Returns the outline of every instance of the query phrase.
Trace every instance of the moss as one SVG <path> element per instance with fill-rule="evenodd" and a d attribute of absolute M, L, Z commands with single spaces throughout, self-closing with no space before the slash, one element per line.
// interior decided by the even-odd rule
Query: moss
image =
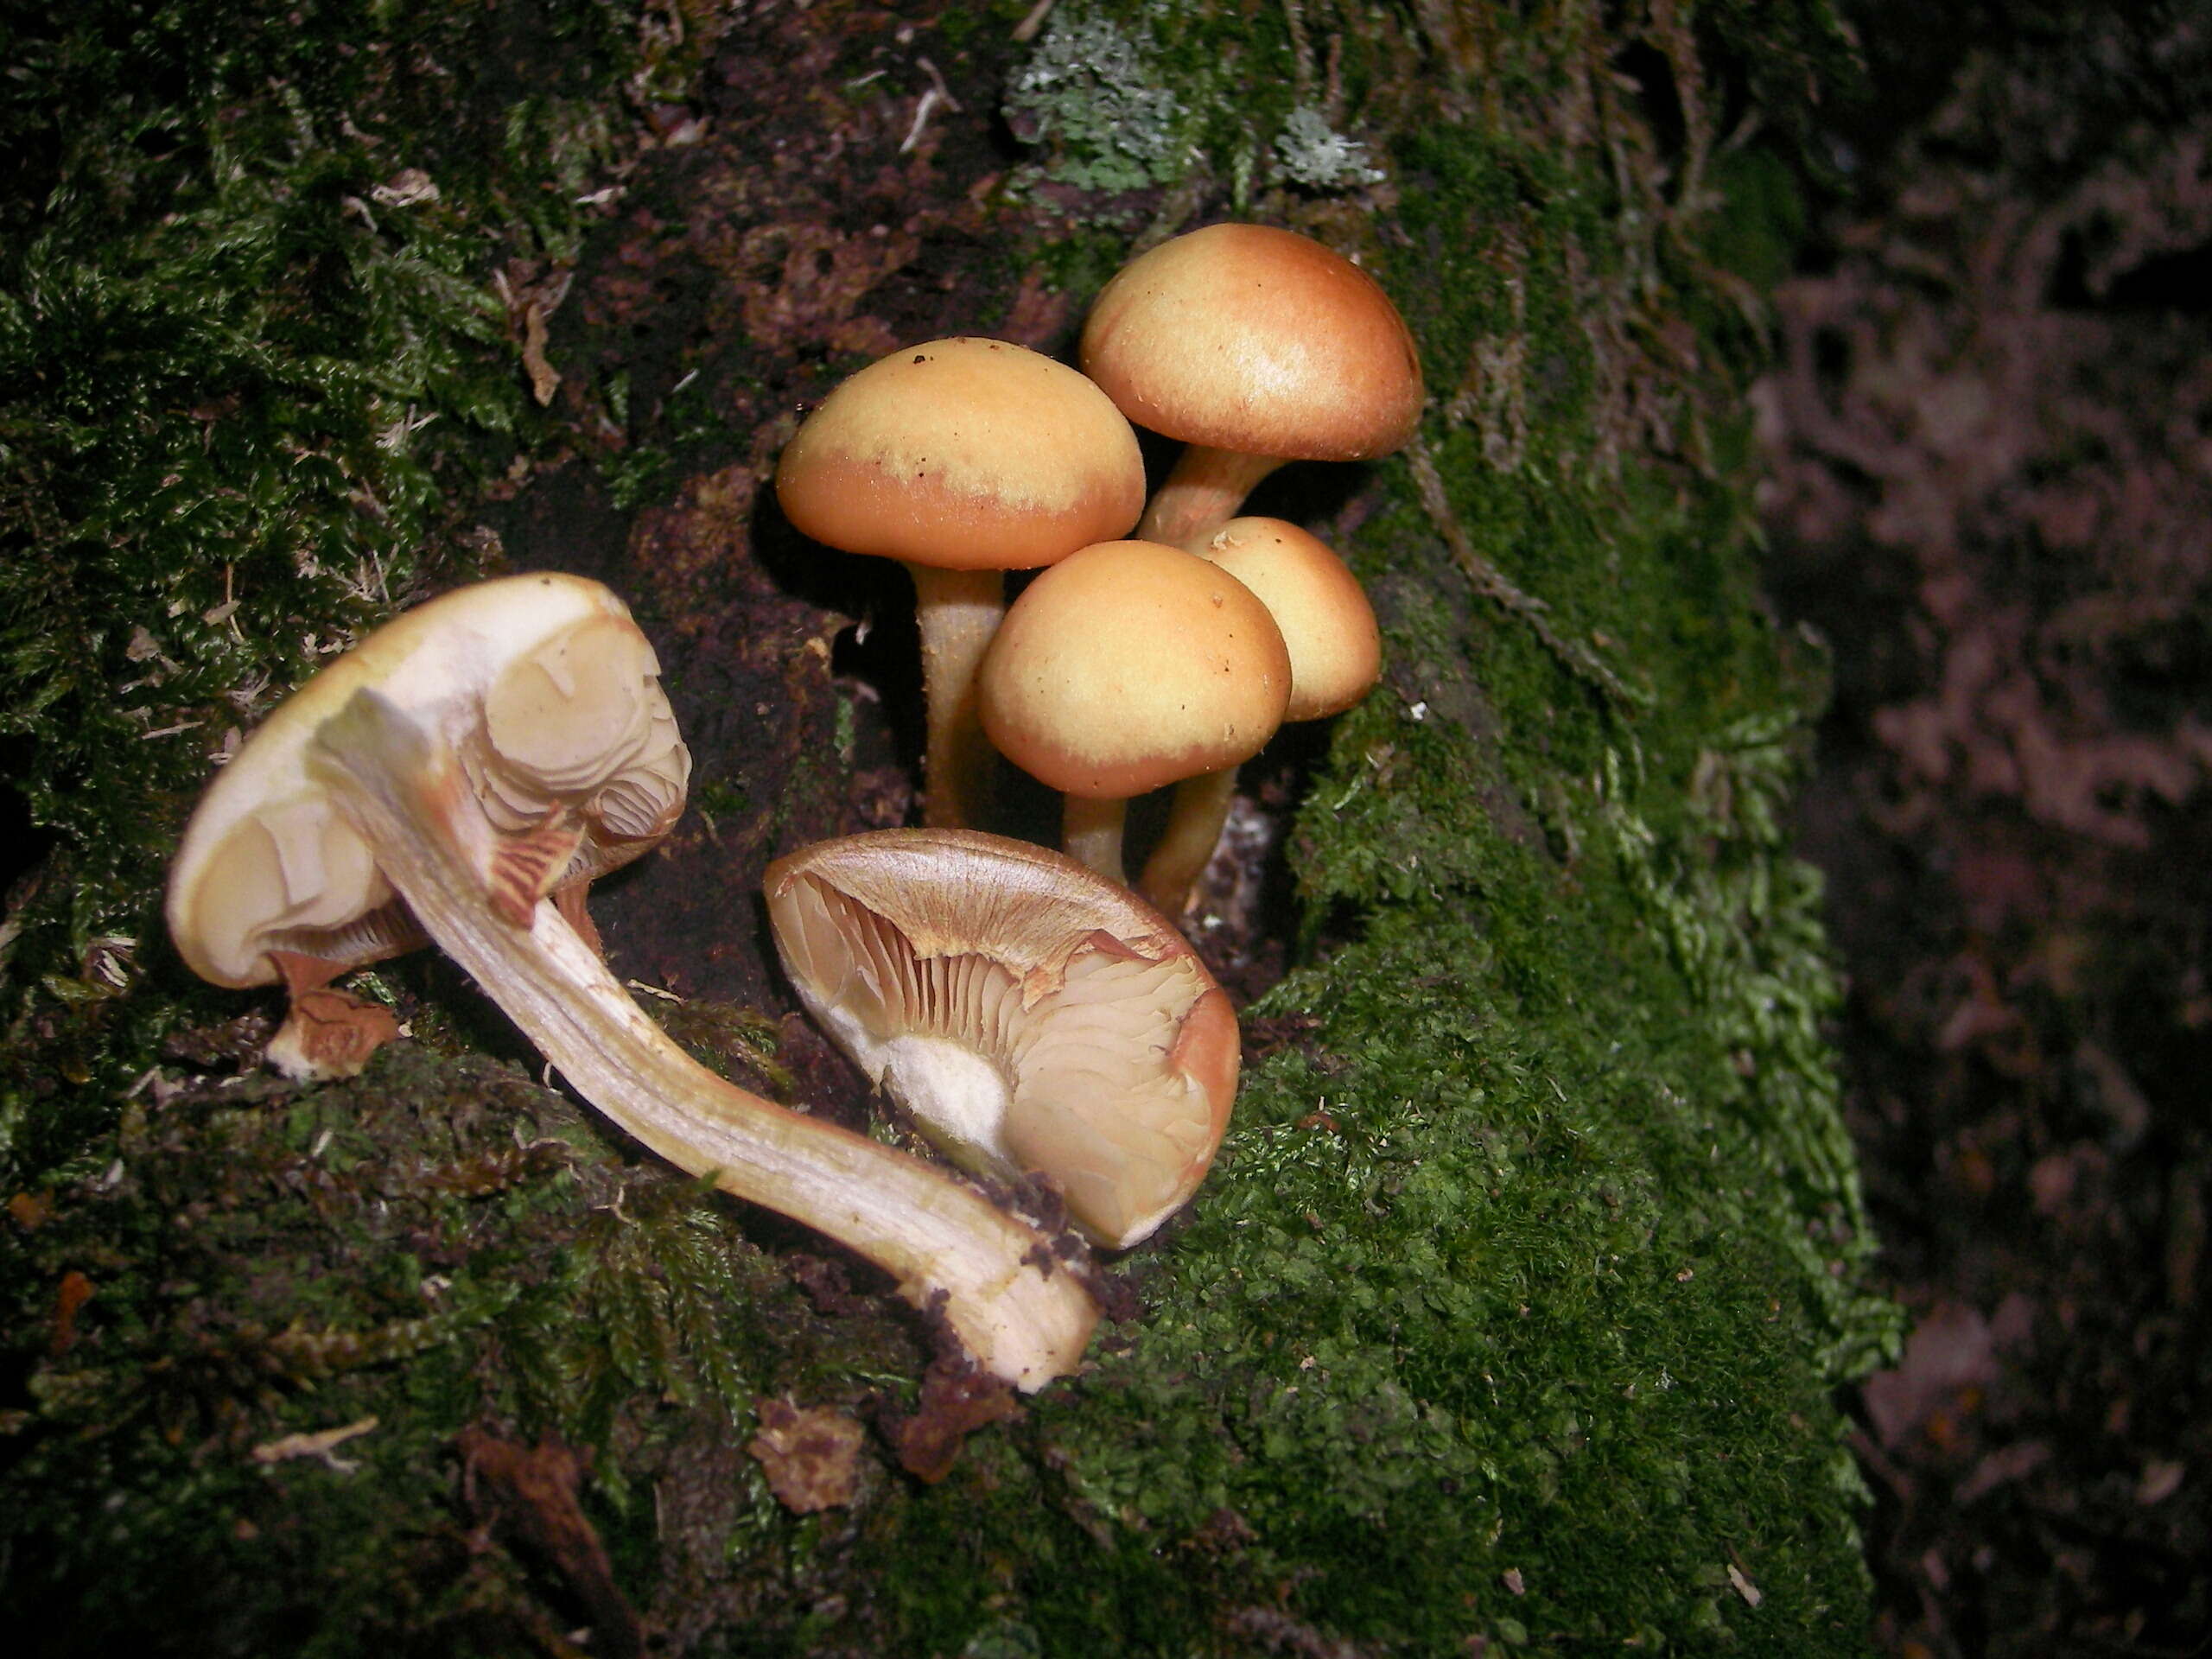
<path fill-rule="evenodd" d="M 627 159 L 623 93 L 679 102 L 711 36 L 697 8 L 307 9 L 300 35 L 257 7 L 179 0 L 55 14 L 0 100 L 42 198 L 10 196 L 0 273 L 0 577 L 15 775 L 54 851 L 13 913 L 0 1122 L 12 1207 L 0 1230 L 7 1606 L 77 1609 L 71 1650 L 544 1651 L 601 1603 L 555 1551 L 485 1544 L 495 1521 L 471 1436 L 540 1437 L 588 1462 L 582 1510 L 626 1598 L 675 1647 L 705 1654 L 1699 1650 L 1840 1655 L 1863 1647 L 1856 1483 L 1830 1395 L 1891 1342 L 1821 1027 L 1834 999 L 1813 884 L 1783 830 L 1821 669 L 1757 603 L 1740 393 L 1755 343 L 1740 278 L 1771 276 L 1795 201 L 1769 162 L 1716 156 L 1711 109 L 1783 86 L 1837 48 L 1816 9 L 1643 7 L 1440 13 L 1345 5 L 1065 4 L 1010 94 L 1040 172 L 1025 191 L 962 188 L 959 236 L 1014 235 L 1019 266 L 1088 292 L 1142 230 L 1245 210 L 1346 238 L 1406 308 L 1434 395 L 1417 451 L 1358 474 L 1280 486 L 1341 533 L 1386 622 L 1387 684 L 1336 728 L 1287 836 L 1300 909 L 1298 965 L 1252 1012 L 1259 1058 L 1203 1203 L 1120 1271 L 1141 1313 L 1101 1338 L 1093 1370 L 971 1440 L 946 1481 L 922 1486 L 872 1452 L 850 1510 L 789 1516 L 741 1449 L 762 1394 L 868 1416 L 913 1404 L 925 1335 L 810 1239 L 620 1155 L 591 1119 L 499 1057 L 514 1040 L 448 973 L 411 962 L 378 976 L 417 1034 L 354 1084 L 305 1092 L 232 1071 L 254 1037 L 156 951 L 158 862 L 214 746 L 359 625 L 498 556 L 471 514 L 575 432 L 536 409 L 493 267 L 551 273 L 579 254 L 594 170 Z M 761 747 L 698 804 L 734 845 L 853 813 L 859 715 L 838 696 L 820 743 Z M 617 503 L 645 501 L 717 442 L 715 409 L 670 378 L 635 451 L 592 449 Z M 819 1060 L 742 1006 L 710 998 L 665 1008 L 671 1031 L 732 1075 L 807 1086 Z M 910 122 L 866 86 L 889 25 L 859 7 L 810 12 L 843 144 Z M 764 689 L 829 670 L 817 618 L 787 600 L 790 652 L 699 711 L 727 734 Z M 854 289 L 784 321 L 818 359 L 886 328 Z M 578 403 L 630 417 L 619 351 Z M 524 75 L 512 42 L 547 22 L 575 34 Z M 669 615 L 671 662 L 727 621 Z M 378 200 L 411 166 L 441 190 Z M 723 436 L 733 491 L 758 455 Z"/>

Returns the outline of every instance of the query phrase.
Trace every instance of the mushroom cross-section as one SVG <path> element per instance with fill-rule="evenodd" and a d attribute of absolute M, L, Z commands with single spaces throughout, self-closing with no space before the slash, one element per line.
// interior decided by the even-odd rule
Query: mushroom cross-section
<path fill-rule="evenodd" d="M 460 963 L 583 1096 L 645 1146 L 684 1170 L 842 1241 L 893 1275 L 901 1294 L 944 1319 L 984 1370 L 1028 1389 L 1075 1368 L 1097 1313 L 1077 1276 L 1057 1267 L 1047 1238 L 963 1184 L 898 1151 L 735 1087 L 691 1059 L 642 1013 L 548 894 L 581 856 L 594 820 L 628 829 L 663 828 L 682 804 L 681 768 L 639 763 L 675 744 L 652 652 L 619 600 L 596 583 L 545 575 L 480 584 L 401 617 L 308 685 L 265 723 L 209 789 L 186 836 L 171 886 L 171 917 L 181 953 L 219 983 L 252 983 L 275 977 L 274 951 L 350 950 L 360 930 L 402 914 Z M 244 890 L 245 912 L 226 911 L 225 887 Z"/>
<path fill-rule="evenodd" d="M 946 1153 L 977 1173 L 1044 1175 L 1062 1192 L 1071 1217 L 1096 1243 L 1120 1249 L 1142 1240 L 1187 1200 L 1203 1179 L 1225 1129 L 1239 1071 L 1238 1027 L 1226 996 L 1177 931 L 1142 900 L 1065 856 L 1026 843 L 964 830 L 889 830 L 822 843 L 772 864 L 765 877 L 771 918 L 787 968 L 807 1007 L 866 1073 Z"/>

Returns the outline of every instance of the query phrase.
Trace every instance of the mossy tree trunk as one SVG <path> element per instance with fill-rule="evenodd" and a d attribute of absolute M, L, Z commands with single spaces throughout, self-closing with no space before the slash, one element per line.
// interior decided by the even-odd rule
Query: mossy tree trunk
<path fill-rule="evenodd" d="M 1855 1479 L 1831 1395 L 1890 1341 L 1821 1023 L 1834 998 L 1815 890 L 1782 828 L 1821 664 L 1758 604 L 1744 387 L 1789 226 L 1786 173 L 1744 133 L 1799 120 L 1808 72 L 1842 57 L 1817 7 L 1061 4 L 1019 40 L 1023 8 L 428 8 L 404 22 L 181 1 L 55 16 L 23 52 L 41 94 L 5 106 L 36 175 L 6 203 L 0 300 L 11 765 L 52 849 L 10 912 L 4 1416 L 10 1610 L 72 1608 L 71 1652 L 114 1642 L 245 1653 L 415 1646 L 634 1649 L 650 1631 L 699 1651 L 1396 1653 L 1707 1645 L 1799 1656 L 1863 1646 Z M 356 1083 L 305 1091 L 247 1072 L 262 1010 L 190 985 L 158 943 L 158 861 L 211 757 L 327 649 L 407 595 L 508 563 L 587 569 L 635 601 L 698 759 L 694 812 L 665 855 L 607 899 L 605 927 L 620 970 L 672 993 L 671 1028 L 715 1063 L 851 1115 L 864 1108 L 764 962 L 750 895 L 775 853 L 899 816 L 916 725 L 898 702 L 896 580 L 809 554 L 761 492 L 799 404 L 898 344 L 979 331 L 1065 351 L 1089 295 L 1133 247 L 1227 216 L 1292 225 L 1358 257 L 1401 303 L 1433 394 L 1414 448 L 1371 468 L 1287 470 L 1255 505 L 1310 523 L 1353 561 L 1385 622 L 1383 687 L 1276 769 L 1274 895 L 1249 952 L 1249 1071 L 1229 1144 L 1189 1220 L 1116 1269 L 1128 1294 L 1087 1372 L 976 1433 L 934 1484 L 907 1475 L 927 1336 L 825 1247 L 643 1164 L 554 1090 L 465 986 L 425 961 L 378 976 L 416 1033 Z M 108 116 L 103 92 L 169 55 L 168 79 Z"/>

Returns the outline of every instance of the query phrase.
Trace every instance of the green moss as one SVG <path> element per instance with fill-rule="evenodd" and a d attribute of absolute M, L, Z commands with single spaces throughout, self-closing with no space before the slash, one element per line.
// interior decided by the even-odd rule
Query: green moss
<path fill-rule="evenodd" d="M 1659 1649 L 1843 1655 L 1865 1646 L 1855 1480 L 1831 1394 L 1891 1343 L 1821 1026 L 1834 1003 L 1814 883 L 1783 833 L 1821 668 L 1769 625 L 1756 597 L 1740 393 L 1752 341 L 1719 270 L 1771 276 L 1795 200 L 1759 163 L 1712 161 L 1701 99 L 1730 77 L 1772 88 L 1834 50 L 1823 13 L 1718 8 L 1694 41 L 1663 8 L 1453 16 L 1344 6 L 1065 5 L 1014 96 L 1043 168 L 1033 265 L 1079 295 L 1102 281 L 1140 222 L 1243 208 L 1348 233 L 1414 324 L 1433 394 L 1419 452 L 1343 485 L 1389 643 L 1385 686 L 1338 724 L 1289 836 L 1302 954 L 1253 1018 L 1270 1040 L 1199 1206 L 1123 1269 L 1142 1311 L 930 1488 L 873 1452 L 851 1511 L 791 1516 L 741 1452 L 756 1396 L 911 1409 L 925 1354 L 910 1321 L 788 1262 L 810 1243 L 654 1167 L 626 1166 L 592 1120 L 475 1047 L 507 1041 L 430 967 L 395 968 L 418 1029 L 355 1084 L 310 1091 L 220 1075 L 236 1000 L 189 989 L 156 953 L 156 872 L 213 746 L 356 627 L 480 556 L 456 530 L 539 429 L 486 274 L 499 257 L 569 258 L 594 168 L 621 148 L 615 75 L 669 94 L 691 62 L 621 7 L 313 10 L 315 50 L 250 5 L 86 8 L 29 40 L 0 114 L 41 175 L 40 205 L 10 195 L 0 278 L 0 668 L 21 786 L 56 851 L 12 921 L 0 1135 L 16 1214 L 0 1227 L 0 1531 L 10 1609 L 76 1609 L 73 1651 L 168 1644 L 213 1652 L 538 1651 L 575 1620 L 575 1588 L 525 1549 L 485 1548 L 458 1446 L 473 1425 L 588 1453 L 586 1511 L 629 1599 L 692 1652 L 1026 1654 Z M 703 815 L 833 817 L 850 760 L 845 726 L 791 776 L 701 797 Z M 693 1003 L 666 1014 L 676 1035 L 733 1076 L 779 1077 L 769 1027 L 745 1010 Z M 606 476 L 641 501 L 712 422 L 701 408 Z M 512 34 L 542 22 L 578 31 L 574 80 L 511 74 Z M 1608 69 L 1657 61 L 1682 118 L 1662 132 Z M 332 1455 L 256 1459 L 255 1447 L 374 1419 Z M 404 165 L 436 180 L 439 200 L 378 200 Z"/>

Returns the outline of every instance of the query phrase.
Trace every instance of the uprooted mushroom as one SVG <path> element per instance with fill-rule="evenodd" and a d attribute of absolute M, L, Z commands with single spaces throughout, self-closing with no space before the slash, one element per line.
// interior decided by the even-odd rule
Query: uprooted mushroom
<path fill-rule="evenodd" d="M 180 950 L 194 969 L 224 984 L 265 983 L 281 976 L 278 952 L 345 962 L 364 932 L 388 940 L 410 922 L 464 967 L 584 1097 L 648 1147 L 682 1168 L 835 1237 L 890 1273 L 906 1300 L 942 1314 L 981 1367 L 1027 1390 L 1074 1369 L 1096 1319 L 1096 1305 L 1075 1275 L 1056 1266 L 1045 1236 L 962 1183 L 877 1141 L 785 1109 L 726 1082 L 692 1060 L 640 1011 L 548 895 L 591 859 L 594 828 L 662 829 L 680 811 L 685 773 L 651 649 L 618 599 L 596 582 L 537 574 L 478 585 L 407 613 L 334 663 L 258 730 L 203 798 L 173 874 L 170 916 Z M 244 908 L 226 909 L 225 888 L 244 894 Z"/>
<path fill-rule="evenodd" d="M 772 864 L 765 877 L 771 918 L 785 965 L 808 1009 L 864 1071 L 947 1154 L 981 1174 L 1044 1177 L 1061 1192 L 1071 1217 L 1094 1243 L 1116 1249 L 1138 1243 L 1186 1202 L 1204 1178 L 1225 1128 L 1239 1070 L 1239 1029 L 1227 997 L 1178 932 L 1147 904 L 1069 857 L 1026 843 L 973 831 L 887 830 L 818 844 Z"/>
<path fill-rule="evenodd" d="M 469 748 L 466 763 L 486 814 L 502 832 L 521 834 L 562 810 L 575 832 L 574 848 L 548 875 L 562 912 L 586 938 L 597 943 L 583 900 L 591 880 L 636 858 L 664 836 L 682 810 L 690 768 L 648 643 L 602 588 L 564 576 L 537 576 L 467 587 L 397 616 L 327 667 L 272 714 L 206 791 L 171 865 L 166 902 L 169 931 L 186 963 L 211 982 L 240 988 L 283 980 L 290 1007 L 266 1055 L 272 1066 L 299 1080 L 353 1075 L 396 1027 L 382 1006 L 328 988 L 344 972 L 421 947 L 428 941 L 356 830 L 309 772 L 310 741 L 317 728 L 361 688 L 373 686 L 404 710 L 433 705 L 456 693 L 456 677 L 474 671 L 459 639 L 507 654 L 504 671 L 481 690 L 482 741 Z"/>

